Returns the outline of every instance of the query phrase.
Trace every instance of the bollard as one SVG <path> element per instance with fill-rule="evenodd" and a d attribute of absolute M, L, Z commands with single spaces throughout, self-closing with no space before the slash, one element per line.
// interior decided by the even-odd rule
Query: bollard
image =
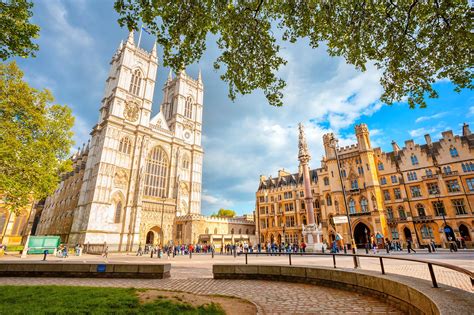
<path fill-rule="evenodd" d="M 47 255 L 48 254 L 48 250 L 44 250 L 44 254 L 43 261 L 46 261 Z"/>
<path fill-rule="evenodd" d="M 347 254 L 347 248 L 345 244 L 343 250 L 344 250 L 344 254 Z"/>
<path fill-rule="evenodd" d="M 236 250 L 235 248 L 233 252 L 234 254 L 234 258 L 236 258 Z"/>
<path fill-rule="evenodd" d="M 192 256 L 192 251 L 190 249 L 189 255 L 190 253 L 189 257 L 191 260 Z"/>
<path fill-rule="evenodd" d="M 291 253 L 287 256 L 289 256 L 289 264 L 291 267 L 292 263 L 291 258 Z"/>
<path fill-rule="evenodd" d="M 368 244 L 366 247 L 365 245 L 365 250 L 366 254 L 369 254 L 368 248 Z"/>
<path fill-rule="evenodd" d="M 211 250 L 212 256 L 212 260 L 214 257 L 214 250 Z"/>
<path fill-rule="evenodd" d="M 151 252 L 150 258 L 153 258 L 153 254 L 154 252 L 152 249 Z"/>
<path fill-rule="evenodd" d="M 324 254 L 325 253 L 325 249 L 323 244 L 322 249 L 322 253 Z"/>
<path fill-rule="evenodd" d="M 431 246 L 432 245 L 428 245 L 428 252 L 431 253 L 432 253 Z"/>
<path fill-rule="evenodd" d="M 390 247 L 386 246 L 386 251 L 388 255 L 389 253 L 389 248 Z"/>

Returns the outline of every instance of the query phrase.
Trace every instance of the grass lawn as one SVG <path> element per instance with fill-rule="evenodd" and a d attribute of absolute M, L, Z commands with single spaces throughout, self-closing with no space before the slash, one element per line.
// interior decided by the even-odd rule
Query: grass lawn
<path fill-rule="evenodd" d="M 140 303 L 137 293 L 140 291 L 135 289 L 113 288 L 83 287 L 57 286 L 0 286 L 0 314 L 114 314 L 226 314 L 218 304 L 208 304 L 195 307 L 187 303 L 176 301 L 172 301 L 165 298 L 158 298 L 152 301 L 144 303 Z"/>

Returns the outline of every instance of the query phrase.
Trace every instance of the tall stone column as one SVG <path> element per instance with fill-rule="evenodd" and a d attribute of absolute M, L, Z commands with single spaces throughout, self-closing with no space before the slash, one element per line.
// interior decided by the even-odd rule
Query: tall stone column
<path fill-rule="evenodd" d="M 303 177 L 304 193 L 304 198 L 305 206 L 307 214 L 307 225 L 303 227 L 303 235 L 306 236 L 307 243 L 307 247 L 308 251 L 312 251 L 321 250 L 323 245 L 320 240 L 321 230 L 316 225 L 313 206 L 313 198 L 311 188 L 311 183 L 309 173 L 309 168 L 308 163 L 311 158 L 308 149 L 304 131 L 304 127 L 301 122 L 299 125 L 299 152 L 298 157 L 300 164 L 300 168 L 302 172 Z"/>

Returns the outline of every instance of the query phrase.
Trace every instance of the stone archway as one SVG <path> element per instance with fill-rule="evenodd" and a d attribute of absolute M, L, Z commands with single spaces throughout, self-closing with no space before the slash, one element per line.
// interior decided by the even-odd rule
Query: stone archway
<path fill-rule="evenodd" d="M 163 235 L 162 231 L 159 226 L 155 226 L 151 228 L 150 228 L 146 235 L 146 244 L 151 245 L 162 245 Z"/>
<path fill-rule="evenodd" d="M 446 240 L 450 241 L 454 241 L 456 240 L 455 235 L 453 230 L 449 225 L 445 225 L 444 227 L 444 231 L 446 238 Z"/>
<path fill-rule="evenodd" d="M 409 240 L 412 241 L 412 234 L 409 228 L 407 227 L 406 226 L 403 230 L 404 236 L 405 238 L 406 239 L 404 240 L 408 242 Z"/>
<path fill-rule="evenodd" d="M 365 224 L 361 222 L 360 222 L 355 226 L 354 231 L 354 241 L 356 245 L 357 248 L 364 248 L 369 241 L 370 243 L 370 238 L 371 232 L 369 227 Z"/>
<path fill-rule="evenodd" d="M 466 225 L 462 224 L 460 224 L 459 227 L 459 232 L 462 238 L 466 241 L 471 241 L 471 238 L 468 227 Z"/>

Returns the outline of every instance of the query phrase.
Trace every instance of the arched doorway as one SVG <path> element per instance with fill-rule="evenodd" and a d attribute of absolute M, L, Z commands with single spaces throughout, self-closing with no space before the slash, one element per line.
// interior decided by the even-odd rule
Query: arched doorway
<path fill-rule="evenodd" d="M 154 233 L 153 231 L 149 231 L 147 234 L 146 239 L 146 244 L 153 244 L 154 238 Z"/>
<path fill-rule="evenodd" d="M 410 241 L 408 240 L 412 241 L 412 235 L 410 229 L 407 227 L 406 226 L 403 230 L 405 238 L 406 241 Z"/>
<path fill-rule="evenodd" d="M 449 225 L 445 225 L 444 230 L 446 238 L 449 241 L 454 241 L 456 240 L 455 235 L 453 230 Z"/>
<path fill-rule="evenodd" d="M 282 240 L 282 237 L 280 233 L 278 236 L 278 244 L 281 244 Z"/>
<path fill-rule="evenodd" d="M 153 245 L 162 245 L 162 233 L 160 227 L 156 226 L 153 226 L 147 233 L 146 240 L 146 244 Z"/>
<path fill-rule="evenodd" d="M 462 224 L 460 225 L 459 226 L 459 232 L 462 238 L 466 241 L 471 241 L 471 237 L 469 231 L 469 230 L 466 225 Z"/>
<path fill-rule="evenodd" d="M 270 241 L 270 242 L 272 245 L 275 241 L 274 236 L 275 235 L 271 234 Z"/>
<path fill-rule="evenodd" d="M 354 230 L 354 241 L 356 244 L 357 248 L 364 248 L 369 241 L 370 241 L 370 237 L 371 233 L 370 228 L 366 225 L 361 222 L 356 225 L 356 226 Z"/>

